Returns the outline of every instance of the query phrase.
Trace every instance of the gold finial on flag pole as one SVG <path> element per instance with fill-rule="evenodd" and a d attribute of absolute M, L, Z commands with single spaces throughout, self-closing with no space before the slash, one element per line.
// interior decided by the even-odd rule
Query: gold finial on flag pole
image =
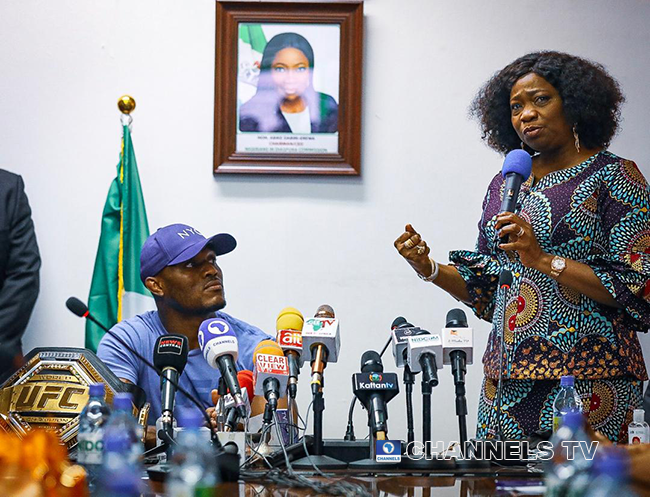
<path fill-rule="evenodd" d="M 136 103 L 134 99 L 129 95 L 122 95 L 118 100 L 118 107 L 120 111 L 124 114 L 128 115 L 136 108 Z"/>

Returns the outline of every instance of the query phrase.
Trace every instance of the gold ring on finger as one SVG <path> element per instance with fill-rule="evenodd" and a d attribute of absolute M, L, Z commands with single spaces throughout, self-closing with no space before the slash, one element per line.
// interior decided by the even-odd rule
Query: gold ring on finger
<path fill-rule="evenodd" d="M 415 245 L 411 239 L 410 237 L 404 244 L 404 246 L 408 249 L 410 249 L 414 247 Z"/>
<path fill-rule="evenodd" d="M 418 245 L 417 247 L 417 251 L 418 255 L 420 255 L 424 254 L 426 250 L 426 246 L 422 246 Z"/>

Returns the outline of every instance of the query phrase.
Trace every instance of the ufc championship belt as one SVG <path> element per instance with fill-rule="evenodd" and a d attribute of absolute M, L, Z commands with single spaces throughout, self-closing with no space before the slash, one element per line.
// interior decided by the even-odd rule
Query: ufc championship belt
<path fill-rule="evenodd" d="M 102 382 L 105 386 L 105 398 L 107 403 L 111 404 L 116 393 L 123 392 L 133 393 L 133 411 L 139 424 L 146 428 L 150 405 L 146 401 L 144 391 L 137 386 L 125 383 L 118 379 L 98 357 L 90 350 L 79 348 L 35 348 L 24 357 L 24 365 L 4 382 L 0 388 L 0 429 L 17 434 L 21 438 L 29 431 L 35 429 L 44 429 L 56 433 L 69 452 L 74 454 L 76 450 L 79 415 L 89 399 L 89 384 Z"/>

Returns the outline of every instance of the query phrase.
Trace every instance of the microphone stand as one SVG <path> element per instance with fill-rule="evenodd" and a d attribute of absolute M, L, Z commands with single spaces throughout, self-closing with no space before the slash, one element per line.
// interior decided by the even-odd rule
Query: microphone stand
<path fill-rule="evenodd" d="M 431 452 L 432 435 L 431 430 L 431 418 L 432 414 L 431 409 L 431 398 L 433 387 L 423 378 L 421 383 L 423 412 L 422 423 L 423 443 L 425 447 L 425 451 L 421 459 L 403 459 L 399 468 L 418 470 L 425 472 L 440 470 L 454 469 L 456 465 L 454 460 L 441 458 Z"/>
<path fill-rule="evenodd" d="M 506 323 L 506 316 L 507 298 L 509 286 L 505 286 L 500 287 L 502 299 L 502 304 L 500 324 L 499 343 L 499 370 L 497 390 L 496 401 L 497 431 L 497 440 L 504 440 L 501 417 L 502 398 L 503 376 L 503 357 L 505 353 L 505 342 L 504 335 Z"/>
<path fill-rule="evenodd" d="M 413 405 L 412 392 L 413 394 L 413 386 L 415 382 L 414 374 L 412 372 L 409 365 L 405 363 L 403 374 L 403 382 L 405 386 L 407 415 L 407 447 L 410 453 L 412 449 L 412 443 L 415 439 L 414 428 Z"/>
<path fill-rule="evenodd" d="M 324 455 L 323 432 L 323 413 L 325 406 L 323 395 L 322 385 L 313 395 L 313 400 L 312 404 L 314 417 L 313 428 L 313 454 L 304 457 L 292 463 L 293 468 L 304 470 L 316 468 L 323 469 L 343 469 L 347 468 L 348 464 L 337 459 Z"/>

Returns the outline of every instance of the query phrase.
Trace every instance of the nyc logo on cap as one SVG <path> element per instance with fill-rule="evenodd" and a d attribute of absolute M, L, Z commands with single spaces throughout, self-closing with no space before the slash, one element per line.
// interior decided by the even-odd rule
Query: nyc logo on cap
<path fill-rule="evenodd" d="M 376 462 L 384 462 L 397 463 L 401 462 L 401 441 L 397 440 L 376 440 Z"/>

